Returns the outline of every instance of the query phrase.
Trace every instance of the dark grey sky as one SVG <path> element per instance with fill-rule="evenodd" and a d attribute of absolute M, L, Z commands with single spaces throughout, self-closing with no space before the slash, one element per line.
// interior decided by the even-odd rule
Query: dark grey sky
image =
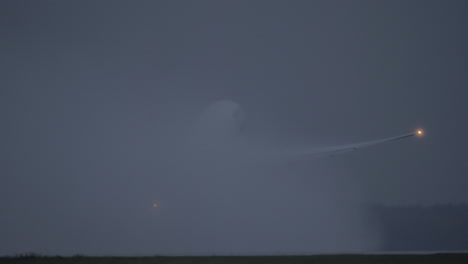
<path fill-rule="evenodd" d="M 468 5 L 466 1 L 15 1 L 0 1 L 0 117 L 1 123 L 0 254 L 10 254 L 28 250 L 64 254 L 83 253 L 88 254 L 151 253 L 162 244 L 160 253 L 245 252 L 249 250 L 233 243 L 230 247 L 195 247 L 183 244 L 183 228 L 163 226 L 164 232 L 151 227 L 161 216 L 167 224 L 184 218 L 184 214 L 174 213 L 173 218 L 151 211 L 150 204 L 181 191 L 165 178 L 160 160 L 166 136 L 173 134 L 172 128 L 188 120 L 210 103 L 218 99 L 229 98 L 241 104 L 247 114 L 246 131 L 261 141 L 298 146 L 337 144 L 395 135 L 423 127 L 428 134 L 423 140 L 409 140 L 375 148 L 318 163 L 346 180 L 338 185 L 358 185 L 350 194 L 366 197 L 365 202 L 400 204 L 468 203 L 468 134 L 467 19 Z M 257 249 L 262 252 L 310 252 L 298 242 L 287 248 L 275 243 Z M 268 193 L 272 196 L 285 178 L 276 175 Z M 307 176 L 309 167 L 301 165 L 299 174 Z M 284 195 L 300 195 L 292 186 Z M 274 228 L 275 222 L 264 225 Z M 249 214 L 238 208 L 236 212 Z"/>

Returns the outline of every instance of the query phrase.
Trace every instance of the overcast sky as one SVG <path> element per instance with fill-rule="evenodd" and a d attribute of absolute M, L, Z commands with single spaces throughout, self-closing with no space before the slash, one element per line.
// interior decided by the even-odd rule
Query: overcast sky
<path fill-rule="evenodd" d="M 311 204 L 328 212 L 326 206 L 308 202 L 321 187 L 311 187 L 307 195 L 301 193 L 307 185 L 324 186 L 330 200 L 337 193 L 355 209 L 366 203 L 409 204 L 468 203 L 468 130 L 467 19 L 468 5 L 466 1 L 21 1 L 0 1 L 0 158 L 0 254 L 12 254 L 29 250 L 53 254 L 137 254 L 147 253 L 176 254 L 261 252 L 268 253 L 326 251 L 334 248 L 308 244 L 306 236 L 317 234 L 307 229 L 309 214 L 299 215 L 288 222 L 264 221 L 275 210 L 273 205 L 263 207 L 258 197 L 276 197 L 278 193 L 301 201 L 298 206 L 286 210 L 289 216 Z M 198 212 L 192 208 L 182 213 L 168 207 L 184 210 L 182 204 L 193 199 L 185 194 L 202 190 L 207 195 L 198 201 L 217 200 L 220 194 L 209 190 L 250 185 L 246 182 L 219 181 L 213 186 L 208 176 L 200 189 L 193 190 L 195 179 L 178 184 L 167 170 L 164 152 L 171 151 L 169 139 L 209 104 L 220 99 L 230 99 L 240 104 L 246 114 L 245 133 L 258 142 L 299 147 L 334 145 L 402 134 L 424 127 L 427 136 L 368 149 L 323 161 L 316 161 L 279 170 L 270 181 L 265 170 L 256 183 L 269 189 L 229 189 L 229 194 L 235 197 L 237 192 L 246 192 L 246 202 L 253 201 L 248 207 L 236 207 L 234 211 L 256 221 L 257 227 L 249 226 L 220 236 L 232 217 L 222 203 L 211 204 L 202 214 L 207 219 L 195 220 L 187 216 Z M 274 242 L 253 249 L 242 243 L 251 231 L 261 226 L 264 234 L 285 223 L 302 228 L 284 230 L 276 237 L 297 241 L 286 245 Z M 360 230 L 371 237 L 355 249 L 378 249 L 374 232 L 363 231 L 362 217 L 350 216 L 349 230 Z M 353 214 L 335 203 L 334 217 Z M 195 237 L 209 234 L 207 243 L 197 243 Z M 213 212 L 221 212 L 215 223 L 207 222 Z M 345 241 L 338 249 L 348 249 L 352 241 Z M 330 245 L 341 239 L 332 236 L 326 244 Z M 161 203 L 161 208 L 153 211 L 152 203 Z M 205 231 L 214 225 L 219 228 L 218 232 Z M 319 170 L 321 177 L 306 177 Z M 191 240 L 183 236 L 193 231 Z M 196 226 L 192 220 L 205 223 Z M 264 243 L 259 234 L 257 243 Z M 323 227 L 327 220 L 316 224 Z M 265 235 L 263 239 L 275 240 Z"/>

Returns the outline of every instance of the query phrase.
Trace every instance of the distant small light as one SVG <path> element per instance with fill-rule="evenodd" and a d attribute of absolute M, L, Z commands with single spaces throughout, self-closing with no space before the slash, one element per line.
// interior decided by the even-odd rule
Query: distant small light
<path fill-rule="evenodd" d="M 153 205 L 154 208 L 158 208 L 159 206 L 159 204 L 155 203 Z"/>
<path fill-rule="evenodd" d="M 418 136 L 422 136 L 424 133 L 425 132 L 421 129 L 418 129 L 416 132 L 416 133 Z"/>

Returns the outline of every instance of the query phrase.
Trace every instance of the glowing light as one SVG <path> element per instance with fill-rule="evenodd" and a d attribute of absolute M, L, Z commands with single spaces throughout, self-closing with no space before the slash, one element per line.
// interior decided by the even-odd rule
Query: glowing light
<path fill-rule="evenodd" d="M 153 204 L 153 208 L 158 208 L 159 206 L 159 204 L 155 203 Z"/>
<path fill-rule="evenodd" d="M 418 129 L 416 132 L 416 135 L 419 136 L 423 136 L 424 135 L 424 131 L 422 129 Z"/>

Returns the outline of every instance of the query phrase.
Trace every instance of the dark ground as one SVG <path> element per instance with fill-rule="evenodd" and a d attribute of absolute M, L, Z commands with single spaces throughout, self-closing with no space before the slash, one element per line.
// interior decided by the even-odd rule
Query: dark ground
<path fill-rule="evenodd" d="M 464 264 L 468 263 L 468 253 L 462 254 L 451 254 L 406 255 L 323 255 L 301 256 L 223 256 L 201 257 L 37 257 L 33 256 L 6 258 L 0 258 L 0 263 L 12 263 L 51 264 L 66 263 L 70 264 L 74 263 L 87 264 L 121 264 L 143 264 L 156 263 L 160 264 L 165 263 L 177 264 L 196 263 L 210 264 L 219 263 L 233 264 L 262 263 L 268 264 L 283 263 L 293 264 L 308 263 L 357 263 L 361 264 L 370 263 L 374 264 L 393 263 L 429 263 L 452 264 Z"/>

